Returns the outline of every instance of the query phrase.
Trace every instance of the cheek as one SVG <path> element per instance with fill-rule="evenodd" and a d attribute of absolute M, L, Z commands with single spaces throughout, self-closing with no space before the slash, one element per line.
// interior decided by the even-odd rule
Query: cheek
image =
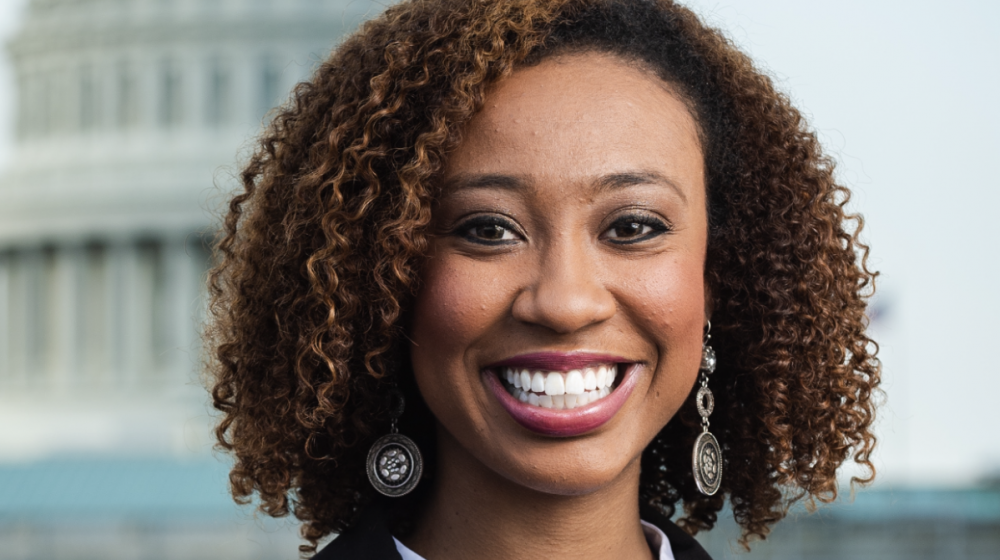
<path fill-rule="evenodd" d="M 425 268 L 422 275 L 423 283 L 415 301 L 413 331 L 411 338 L 423 340 L 455 340 L 465 331 L 465 323 L 473 322 L 470 316 L 469 299 L 476 299 L 476 292 L 468 289 L 459 279 L 457 274 L 442 267 L 432 265 Z"/>
<path fill-rule="evenodd" d="M 453 367 L 462 361 L 465 350 L 494 324 L 504 308 L 504 287 L 498 275 L 491 273 L 490 267 L 484 267 L 460 256 L 431 257 L 421 271 L 422 285 L 415 301 L 410 337 L 414 343 L 412 353 L 415 367 L 426 363 L 432 358 L 439 366 L 443 361 Z"/>
<path fill-rule="evenodd" d="M 476 330 L 477 325 L 483 322 L 483 314 L 492 303 L 488 295 L 491 291 L 488 280 L 470 270 L 465 270 L 453 259 L 435 259 L 430 260 L 421 272 L 422 284 L 414 305 L 413 338 L 422 342 L 436 344 L 458 342 Z"/>
<path fill-rule="evenodd" d="M 668 420 L 684 401 L 696 380 L 701 357 L 703 329 L 705 318 L 705 293 L 702 258 L 696 255 L 671 255 L 660 260 L 632 281 L 630 290 L 621 296 L 631 302 L 626 306 L 634 310 L 634 319 L 640 331 L 644 333 L 657 348 L 659 358 L 652 383 L 650 397 L 658 402 L 658 406 L 666 416 L 662 421 Z"/>
<path fill-rule="evenodd" d="M 497 270 L 458 255 L 433 256 L 421 270 L 421 288 L 415 300 L 410 333 L 412 369 L 420 392 L 436 418 L 453 433 L 462 433 L 463 429 L 482 424 L 482 420 L 470 420 L 478 417 L 482 409 L 479 374 L 474 353 L 478 342 L 487 338 L 495 325 L 501 322 L 506 306 L 504 295 L 507 290 Z"/>
<path fill-rule="evenodd" d="M 667 256 L 630 281 L 630 289 L 622 297 L 631 301 L 628 307 L 637 310 L 637 321 L 646 325 L 645 330 L 655 337 L 663 350 L 676 350 L 673 346 L 678 343 L 689 344 L 685 339 L 700 333 L 704 321 L 705 299 L 703 268 L 701 260 L 684 256 Z"/>

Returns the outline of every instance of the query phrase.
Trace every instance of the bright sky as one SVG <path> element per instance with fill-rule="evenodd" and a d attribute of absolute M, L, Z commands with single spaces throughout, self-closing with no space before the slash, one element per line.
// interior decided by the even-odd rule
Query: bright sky
<path fill-rule="evenodd" d="M 1000 207 L 1000 180 L 995 170 L 1000 152 L 1000 36 L 994 25 L 1000 18 L 1000 2 L 956 0 L 945 5 L 927 0 L 808 2 L 797 0 L 690 0 L 688 4 L 750 53 L 807 116 L 831 154 L 838 159 L 841 180 L 855 191 L 853 206 L 866 216 L 865 237 L 873 246 L 872 265 L 881 272 L 878 304 L 883 313 L 873 329 L 882 346 L 887 403 L 880 418 L 881 442 L 876 461 L 884 482 L 963 484 L 1000 471 L 1000 407 L 994 403 L 1000 391 L 1000 368 L 991 350 L 1000 331 L 995 322 L 1000 313 L 998 250 L 989 248 L 1000 237 L 993 230 L 995 208 Z M 0 165 L 9 158 L 13 95 L 9 66 L 5 59 L 0 66 Z M 9 38 L 24 0 L 0 0 L 0 38 Z"/>
<path fill-rule="evenodd" d="M 875 338 L 881 342 L 887 400 L 879 428 L 882 443 L 877 458 L 886 481 L 964 483 L 1000 471 L 1000 408 L 994 403 L 1000 388 L 1000 368 L 991 350 L 999 333 L 1000 293 L 996 286 L 999 250 L 989 248 L 1000 237 L 993 229 L 995 208 L 1000 204 L 1000 180 L 995 170 L 1000 146 L 1000 109 L 996 93 L 1000 85 L 1000 36 L 994 26 L 1000 18 L 1000 2 L 958 0 L 954 2 L 842 0 L 835 2 L 805 2 L 793 0 L 693 0 L 688 4 L 752 54 L 808 117 L 829 151 L 840 161 L 840 179 L 856 192 L 854 207 L 864 214 L 875 267 L 883 273 L 878 286 L 883 317 L 875 324 Z"/>

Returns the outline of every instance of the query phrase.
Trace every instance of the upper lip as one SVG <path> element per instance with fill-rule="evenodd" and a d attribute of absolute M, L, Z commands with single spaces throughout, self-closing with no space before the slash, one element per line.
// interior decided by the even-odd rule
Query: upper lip
<path fill-rule="evenodd" d="M 579 351 L 568 352 L 552 351 L 540 351 L 513 356 L 488 365 L 485 369 L 493 369 L 507 367 L 551 371 L 568 371 L 598 365 L 624 363 L 634 363 L 635 361 L 616 355 L 593 352 Z"/>

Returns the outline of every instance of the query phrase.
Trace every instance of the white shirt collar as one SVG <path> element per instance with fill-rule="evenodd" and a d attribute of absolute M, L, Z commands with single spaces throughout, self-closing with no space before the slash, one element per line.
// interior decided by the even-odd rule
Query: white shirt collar
<path fill-rule="evenodd" d="M 658 527 L 645 521 L 641 521 L 642 526 L 646 539 L 650 546 L 651 550 L 659 550 L 658 560 L 675 560 L 668 538 L 664 532 Z"/>
<path fill-rule="evenodd" d="M 641 521 L 643 531 L 651 550 L 659 551 L 657 560 L 675 560 L 668 538 L 658 527 L 645 521 Z M 397 549 L 403 560 L 426 560 L 415 553 L 394 537 L 394 541 Z"/>

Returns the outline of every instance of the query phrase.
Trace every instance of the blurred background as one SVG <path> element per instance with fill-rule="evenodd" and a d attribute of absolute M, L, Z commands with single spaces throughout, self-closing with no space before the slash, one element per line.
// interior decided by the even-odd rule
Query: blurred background
<path fill-rule="evenodd" d="M 297 558 L 297 527 L 293 521 L 264 519 L 232 503 L 226 491 L 226 459 L 212 452 L 212 416 L 201 380 L 198 329 L 204 315 L 203 284 L 214 217 L 265 115 L 327 55 L 342 35 L 385 7 L 369 0 L 0 0 L 0 249 L 0 559 L 94 559 Z M 803 111 L 838 164 L 839 179 L 854 191 L 851 207 L 865 216 L 864 238 L 873 246 L 870 264 L 882 273 L 871 312 L 873 337 L 881 343 L 886 399 L 878 423 L 877 483 L 851 497 L 845 482 L 843 499 L 812 514 L 799 507 L 749 554 L 741 554 L 731 518 L 701 539 L 716 558 L 780 559 L 803 558 L 1000 558 L 1000 368 L 992 352 L 1000 301 L 994 212 L 1000 201 L 1000 180 L 994 170 L 1000 150 L 1000 32 L 1000 3 L 981 1 L 911 2 L 754 0 L 696 0 L 687 4 L 753 56 Z"/>

